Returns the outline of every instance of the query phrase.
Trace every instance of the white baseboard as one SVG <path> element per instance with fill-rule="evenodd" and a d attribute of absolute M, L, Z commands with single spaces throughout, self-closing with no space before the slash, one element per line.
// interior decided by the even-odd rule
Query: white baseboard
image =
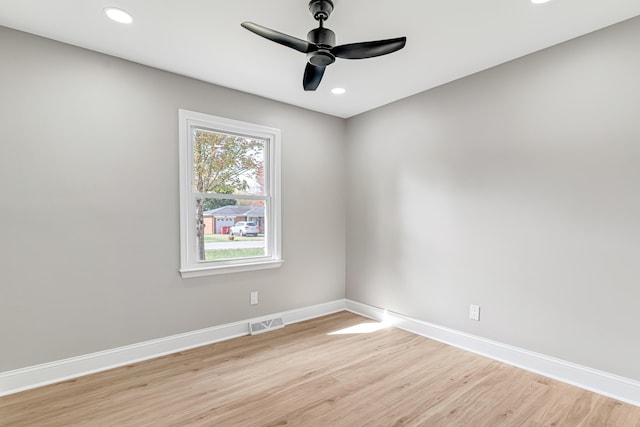
<path fill-rule="evenodd" d="M 270 317 L 282 317 L 286 325 L 317 317 L 345 310 L 345 299 L 274 314 L 185 333 L 76 357 L 0 373 L 0 396 L 6 395 L 110 369 L 117 367 L 182 351 L 249 334 L 249 322 L 259 321 Z"/>
<path fill-rule="evenodd" d="M 640 382 L 548 356 L 483 338 L 452 329 L 411 318 L 400 314 L 346 299 L 346 310 L 379 321 L 384 321 L 395 327 L 460 348 L 566 383 L 640 407 Z"/>
<path fill-rule="evenodd" d="M 533 372 L 640 407 L 640 382 L 494 341 L 419 320 L 354 301 L 342 299 L 326 303 L 213 327 L 81 356 L 0 373 L 0 396 L 6 395 L 90 374 L 237 337 L 249 334 L 248 323 L 281 316 L 286 325 L 346 310 L 379 321 L 385 321 L 398 328 L 445 343 Z"/>

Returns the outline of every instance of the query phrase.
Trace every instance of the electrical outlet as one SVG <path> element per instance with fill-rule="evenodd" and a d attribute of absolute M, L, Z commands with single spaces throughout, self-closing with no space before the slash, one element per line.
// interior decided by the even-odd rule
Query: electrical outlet
<path fill-rule="evenodd" d="M 479 321 L 480 319 L 480 306 L 471 304 L 469 308 L 469 318 L 473 320 Z"/>
<path fill-rule="evenodd" d="M 256 291 L 252 291 L 250 294 L 250 304 L 253 305 L 257 305 L 258 303 L 258 292 Z"/>

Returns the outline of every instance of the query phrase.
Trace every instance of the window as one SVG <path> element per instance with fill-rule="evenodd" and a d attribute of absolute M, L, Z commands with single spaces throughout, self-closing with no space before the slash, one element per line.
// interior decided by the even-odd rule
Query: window
<path fill-rule="evenodd" d="M 180 109 L 179 114 L 180 176 L 180 203 L 181 273 L 184 278 L 224 273 L 279 267 L 282 262 L 280 250 L 280 203 L 279 199 L 280 131 L 276 129 Z"/>

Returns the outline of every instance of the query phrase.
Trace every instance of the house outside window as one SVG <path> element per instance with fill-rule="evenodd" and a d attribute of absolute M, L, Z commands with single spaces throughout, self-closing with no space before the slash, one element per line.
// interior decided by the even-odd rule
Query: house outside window
<path fill-rule="evenodd" d="M 181 273 L 183 277 L 190 277 L 278 267 L 282 264 L 280 245 L 280 131 L 277 129 L 181 109 L 179 115 L 180 176 L 180 203 Z"/>

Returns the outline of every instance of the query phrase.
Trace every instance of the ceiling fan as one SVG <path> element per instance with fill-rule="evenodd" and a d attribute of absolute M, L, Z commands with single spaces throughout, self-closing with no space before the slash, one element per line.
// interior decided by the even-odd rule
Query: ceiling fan
<path fill-rule="evenodd" d="M 334 62 L 336 58 L 353 59 L 362 59 L 385 55 L 402 49 L 406 43 L 406 37 L 341 45 L 337 46 L 335 34 L 332 30 L 324 27 L 324 23 L 329 17 L 334 7 L 333 0 L 310 0 L 309 9 L 314 18 L 319 22 L 319 27 L 310 31 L 307 35 L 307 41 L 273 30 L 251 22 L 243 22 L 241 26 L 258 35 L 277 43 L 307 54 L 307 63 L 303 78 L 303 87 L 305 91 L 315 91 L 321 82 L 326 67 Z"/>

